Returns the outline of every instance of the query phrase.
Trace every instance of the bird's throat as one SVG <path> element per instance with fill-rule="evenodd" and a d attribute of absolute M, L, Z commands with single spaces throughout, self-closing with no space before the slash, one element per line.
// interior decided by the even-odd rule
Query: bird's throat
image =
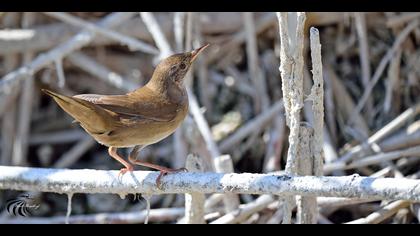
<path fill-rule="evenodd" d="M 147 87 L 156 93 L 160 96 L 165 100 L 169 101 L 172 103 L 182 103 L 187 95 L 186 89 L 182 81 L 178 82 L 173 81 L 169 79 L 161 79 L 155 80 L 153 77 L 146 85 Z"/>

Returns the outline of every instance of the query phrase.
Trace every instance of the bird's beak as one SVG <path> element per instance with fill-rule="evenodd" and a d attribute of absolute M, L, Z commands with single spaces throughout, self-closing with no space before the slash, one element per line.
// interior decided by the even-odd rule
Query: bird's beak
<path fill-rule="evenodd" d="M 201 52 L 211 44 L 207 44 L 199 48 L 192 51 L 191 52 L 191 57 L 190 62 L 192 63 L 200 53 Z"/>

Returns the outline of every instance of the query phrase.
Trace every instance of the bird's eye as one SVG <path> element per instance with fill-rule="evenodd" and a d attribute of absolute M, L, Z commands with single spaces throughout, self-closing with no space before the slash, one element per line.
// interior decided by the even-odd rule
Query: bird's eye
<path fill-rule="evenodd" d="M 185 63 L 181 63 L 179 66 L 179 67 L 181 70 L 185 70 L 187 66 Z"/>

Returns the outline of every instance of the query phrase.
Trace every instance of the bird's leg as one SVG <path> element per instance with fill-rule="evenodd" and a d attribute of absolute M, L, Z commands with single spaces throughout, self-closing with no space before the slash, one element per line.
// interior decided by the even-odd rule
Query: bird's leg
<path fill-rule="evenodd" d="M 134 169 L 132 165 L 126 161 L 120 156 L 119 156 L 117 152 L 117 148 L 115 147 L 109 147 L 108 151 L 110 156 L 125 166 L 125 168 L 122 168 L 119 173 L 118 175 L 119 177 L 123 175 L 127 172 L 130 171 L 130 173 Z"/>
<path fill-rule="evenodd" d="M 160 173 L 156 180 L 156 184 L 160 189 L 160 181 L 162 177 L 163 176 L 169 173 L 175 173 L 183 171 L 187 171 L 187 169 L 185 168 L 176 169 L 172 169 L 165 167 L 145 162 L 138 160 L 137 157 L 139 153 L 145 146 L 140 145 L 136 145 L 130 153 L 129 155 L 129 159 L 130 163 L 137 165 L 148 167 L 156 170 L 160 171 Z"/>

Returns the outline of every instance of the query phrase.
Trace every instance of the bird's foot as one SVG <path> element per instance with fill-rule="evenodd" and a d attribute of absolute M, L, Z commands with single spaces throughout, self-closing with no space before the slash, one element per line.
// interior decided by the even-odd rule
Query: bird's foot
<path fill-rule="evenodd" d="M 124 168 L 121 168 L 118 175 L 118 179 L 121 181 L 124 174 L 128 172 L 132 172 L 134 170 L 133 166 L 128 166 Z"/>
<path fill-rule="evenodd" d="M 183 172 L 187 172 L 189 171 L 185 168 L 182 168 L 178 169 L 170 169 L 160 170 L 160 173 L 156 180 L 156 184 L 159 189 L 161 189 L 161 178 L 166 175 L 168 174 L 175 173 Z"/>

